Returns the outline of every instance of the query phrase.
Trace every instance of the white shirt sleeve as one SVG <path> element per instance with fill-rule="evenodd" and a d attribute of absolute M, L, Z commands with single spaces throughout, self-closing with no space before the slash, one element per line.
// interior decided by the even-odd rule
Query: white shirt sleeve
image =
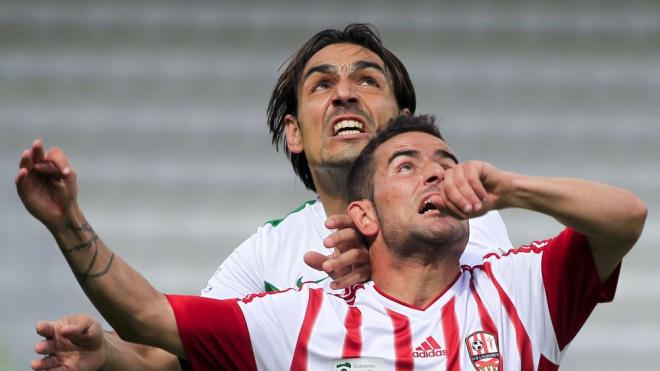
<path fill-rule="evenodd" d="M 258 293 L 264 291 L 263 272 L 263 266 L 259 252 L 259 247 L 262 240 L 260 234 L 260 230 L 264 227 L 260 227 L 257 233 L 254 234 L 235 249 L 220 266 L 209 280 L 207 285 L 201 292 L 201 296 L 218 299 L 236 298 L 240 298 L 253 293 Z"/>
<path fill-rule="evenodd" d="M 469 225 L 470 231 L 468 244 L 461 258 L 461 264 L 471 265 L 475 265 L 479 264 L 485 255 L 493 252 L 500 254 L 507 251 L 513 247 L 509 237 L 507 228 L 502 219 L 498 211 L 493 210 L 480 217 L 474 218 L 469 220 Z"/>

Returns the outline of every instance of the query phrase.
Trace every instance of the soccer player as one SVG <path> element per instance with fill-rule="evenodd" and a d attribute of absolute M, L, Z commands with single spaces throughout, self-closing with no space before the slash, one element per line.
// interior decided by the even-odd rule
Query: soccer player
<path fill-rule="evenodd" d="M 486 162 L 472 161 L 460 164 L 429 117 L 400 116 L 370 141 L 353 165 L 347 182 L 348 213 L 368 246 L 373 280 L 353 287 L 343 295 L 332 294 L 314 286 L 268 294 L 258 294 L 235 300 L 214 300 L 191 296 L 162 295 L 139 276 L 117 277 L 122 284 L 101 293 L 106 304 L 101 313 L 124 338 L 161 347 L 191 361 L 194 370 L 236 369 L 311 370 L 327 369 L 420 370 L 557 370 L 564 352 L 597 303 L 612 300 L 622 259 L 641 235 L 647 211 L 641 200 L 623 189 L 583 180 L 529 176 L 499 170 Z M 554 217 L 566 227 L 558 236 L 515 249 L 484 256 L 478 265 L 460 265 L 460 259 L 469 238 L 468 218 L 507 207 L 524 208 Z M 77 318 L 62 332 L 79 332 L 81 326 L 100 339 L 99 325 L 89 318 Z M 70 248 L 67 241 L 58 241 L 65 254 Z M 53 340 L 43 346 L 55 346 Z"/>
<path fill-rule="evenodd" d="M 343 289 L 355 283 L 365 281 L 369 276 L 368 255 L 345 213 L 345 178 L 352 162 L 378 127 L 402 112 L 414 113 L 416 103 L 414 89 L 404 65 L 397 57 L 383 46 L 376 32 L 365 24 L 353 24 L 342 30 L 325 30 L 316 34 L 295 53 L 277 81 L 268 106 L 268 122 L 274 144 L 283 144 L 295 171 L 307 188 L 318 193 L 318 199 L 309 202 L 282 220 L 264 225 L 232 253 L 208 282 L 201 296 L 216 298 L 241 297 L 250 293 L 300 286 L 301 282 L 315 281 L 327 289 Z M 105 305 L 95 299 L 95 291 L 114 284 L 110 272 L 113 261 L 101 251 L 97 256 L 93 241 L 84 247 L 68 253 L 74 271 L 97 307 Z M 469 264 L 479 260 L 495 246 L 508 249 L 510 244 L 505 227 L 498 213 L 493 212 L 471 221 L 472 233 L 463 261 Z M 117 352 L 126 363 L 109 368 L 125 370 L 131 365 L 142 371 L 150 365 L 155 369 L 177 368 L 176 358 L 154 349 L 142 354 L 123 349 L 96 353 L 98 363 L 105 353 Z M 62 214 L 60 219 L 49 220 L 51 230 L 60 234 L 73 233 L 75 229 L 62 230 L 69 217 Z M 79 234 L 77 244 L 84 244 L 95 237 L 90 229 L 87 234 Z M 75 227 L 86 226 L 79 209 L 73 219 Z M 39 160 L 44 156 L 41 144 L 30 150 Z M 118 339 L 113 339 L 105 344 L 114 348 L 123 344 Z M 332 258 L 328 260 L 326 247 L 337 247 Z M 53 156 L 60 159 L 64 156 L 56 150 Z M 92 351 L 82 356 L 91 357 Z M 331 229 L 340 229 L 332 234 Z"/>

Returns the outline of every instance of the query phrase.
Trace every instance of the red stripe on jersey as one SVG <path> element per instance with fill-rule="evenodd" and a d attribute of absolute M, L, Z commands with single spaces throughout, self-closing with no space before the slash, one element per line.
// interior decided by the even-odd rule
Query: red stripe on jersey
<path fill-rule="evenodd" d="M 354 307 L 349 307 L 348 311 L 345 318 L 345 327 L 347 331 L 343 347 L 342 358 L 356 358 L 361 357 L 362 345 L 361 327 L 362 323 L 362 314 L 358 308 Z"/>
<path fill-rule="evenodd" d="M 396 358 L 395 365 L 395 370 L 398 371 L 412 370 L 414 366 L 414 362 L 412 354 L 412 338 L 409 320 L 406 316 L 403 315 L 386 308 L 386 310 L 392 321 L 394 329 L 394 341 Z"/>
<path fill-rule="evenodd" d="M 459 358 L 460 352 L 460 341 L 458 327 L 458 321 L 456 317 L 454 306 L 455 302 L 455 298 L 453 298 L 444 305 L 441 312 L 442 326 L 444 335 L 444 339 L 447 349 L 447 362 L 446 371 L 455 371 L 460 370 Z"/>
<path fill-rule="evenodd" d="M 473 297 L 476 303 L 478 308 L 478 312 L 483 330 L 490 333 L 497 339 L 499 339 L 498 330 L 493 320 L 476 290 L 474 284 L 473 275 L 470 281 L 470 289 Z M 500 360 L 499 367 L 503 369 L 504 356 L 500 353 Z"/>
<path fill-rule="evenodd" d="M 470 289 L 473 297 L 476 303 L 478 308 L 478 312 L 482 326 L 483 330 L 492 334 L 497 338 L 498 334 L 497 328 L 492 318 L 487 310 L 475 288 L 473 279 L 471 277 L 470 284 Z"/>
<path fill-rule="evenodd" d="M 193 369 L 200 370 L 235 369 L 246 370 L 253 370 L 257 369 L 246 321 L 244 316 L 236 300 L 218 300 L 193 296 L 165 295 L 174 313 L 177 327 L 181 341 Z"/>
<path fill-rule="evenodd" d="M 323 302 L 323 294 L 322 289 L 309 289 L 309 299 L 305 315 L 298 337 L 290 369 L 296 371 L 300 370 L 303 371 L 307 370 L 308 358 L 308 345 L 311 333 Z"/>
<path fill-rule="evenodd" d="M 510 320 L 514 326 L 516 333 L 516 341 L 520 355 L 521 363 L 521 371 L 533 371 L 534 367 L 531 349 L 531 341 L 525 329 L 514 305 L 510 299 L 494 276 L 490 263 L 486 262 L 483 266 L 484 270 L 496 288 L 498 292 L 501 301 L 508 315 Z"/>

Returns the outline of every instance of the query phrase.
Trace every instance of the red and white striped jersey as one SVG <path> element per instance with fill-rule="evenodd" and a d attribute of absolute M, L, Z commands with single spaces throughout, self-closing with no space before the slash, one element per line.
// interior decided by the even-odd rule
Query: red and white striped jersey
<path fill-rule="evenodd" d="M 557 237 L 508 251 L 502 255 L 487 255 L 479 266 L 465 266 L 452 284 L 425 308 L 410 306 L 382 292 L 373 282 L 357 285 L 340 297 L 312 287 L 275 293 L 253 295 L 240 300 L 219 300 L 182 296 L 168 296 L 176 317 L 179 333 L 188 357 L 196 370 L 235 369 L 288 370 L 557 370 L 566 349 L 597 303 L 612 300 L 616 285 L 618 268 L 604 285 L 600 282 L 586 237 L 567 228 Z"/>

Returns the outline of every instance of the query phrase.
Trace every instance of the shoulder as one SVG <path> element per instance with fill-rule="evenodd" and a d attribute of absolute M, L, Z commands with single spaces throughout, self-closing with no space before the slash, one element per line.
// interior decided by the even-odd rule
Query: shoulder
<path fill-rule="evenodd" d="M 305 221 L 309 221 L 309 217 L 312 212 L 316 209 L 320 207 L 322 208 L 320 201 L 316 199 L 306 201 L 291 211 L 286 215 L 284 217 L 270 220 L 263 224 L 262 228 L 271 229 L 279 228 L 281 229 L 291 224 L 298 223 Z"/>
<path fill-rule="evenodd" d="M 294 246 L 311 239 L 318 235 L 325 235 L 324 230 L 328 230 L 324 227 L 323 207 L 319 200 L 310 200 L 305 202 L 290 212 L 282 218 L 270 220 L 257 228 L 256 232 L 251 235 L 239 248 L 246 246 L 257 249 L 266 248 L 271 251 L 273 247 L 284 246 L 287 250 L 291 250 Z"/>

